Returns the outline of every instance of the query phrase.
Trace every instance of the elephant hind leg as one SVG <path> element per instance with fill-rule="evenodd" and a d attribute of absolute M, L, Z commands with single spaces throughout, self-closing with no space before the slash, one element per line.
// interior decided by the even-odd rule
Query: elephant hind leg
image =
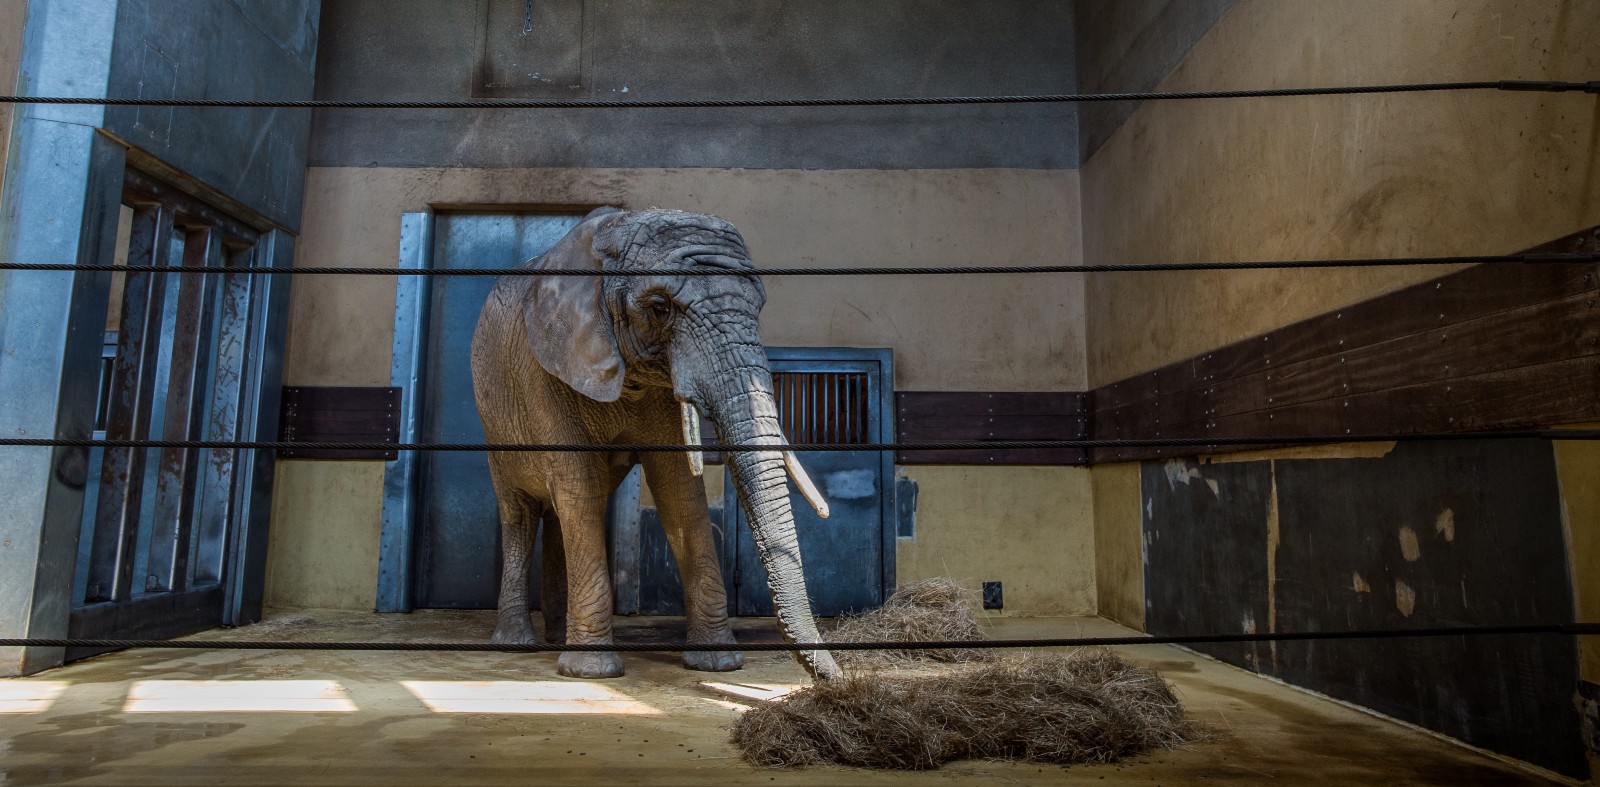
<path fill-rule="evenodd" d="M 541 531 L 542 558 L 540 590 L 540 604 L 544 625 L 544 636 L 547 643 L 560 644 L 567 642 L 567 577 L 566 558 L 559 520 L 552 511 L 547 511 L 544 516 Z"/>
<path fill-rule="evenodd" d="M 498 604 L 497 622 L 491 641 L 497 644 L 537 644 L 538 640 L 532 628 L 529 607 L 530 576 L 529 571 L 530 559 L 533 548 L 533 531 L 539 515 L 534 502 L 518 491 L 502 488 L 497 495 L 501 531 L 502 573 Z"/>

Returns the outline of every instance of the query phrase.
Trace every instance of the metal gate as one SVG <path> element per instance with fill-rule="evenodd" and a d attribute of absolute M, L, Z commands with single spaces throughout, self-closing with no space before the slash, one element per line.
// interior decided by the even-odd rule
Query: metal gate
<path fill-rule="evenodd" d="M 813 612 L 824 617 L 879 607 L 894 586 L 894 516 L 896 505 L 892 453 L 871 451 L 799 452 L 799 458 L 830 504 L 830 519 L 822 520 L 796 493 L 790 495 Z M 790 442 L 844 445 L 891 441 L 892 355 L 888 349 L 828 348 L 767 348 L 780 424 Z M 653 507 L 641 507 L 637 470 L 611 498 L 611 546 L 617 612 L 668 615 L 683 615 L 682 588 L 674 559 Z M 732 615 L 772 616 L 770 593 L 746 519 L 725 468 L 721 474 L 723 496 L 711 500 L 711 521 L 715 528 Z M 721 458 L 708 455 L 708 463 Z"/>
<path fill-rule="evenodd" d="M 815 615 L 831 616 L 879 607 L 894 587 L 894 494 L 892 453 L 875 451 L 800 452 L 798 456 L 831 507 L 830 519 L 823 520 L 796 494 L 791 498 L 809 594 Z M 785 434 L 792 443 L 846 445 L 893 441 L 890 432 L 891 363 L 889 351 L 840 348 L 773 348 L 768 351 L 780 420 Z M 728 482 L 725 503 L 724 563 L 733 615 L 773 615 L 770 591 L 745 515 Z"/>
<path fill-rule="evenodd" d="M 274 232 L 263 233 L 130 168 L 123 193 L 127 263 L 216 271 L 207 274 L 115 273 L 113 278 L 97 413 L 97 435 L 113 439 L 245 441 L 276 425 L 258 423 L 262 411 L 275 412 L 279 386 L 273 310 L 283 308 L 286 285 L 274 285 L 272 277 L 237 273 L 242 268 L 287 264 L 288 250 Z M 259 490 L 270 487 L 272 453 L 230 449 L 103 449 L 89 451 L 69 635 L 101 638 L 166 637 L 228 623 L 252 622 L 259 614 L 260 580 L 264 572 L 266 504 Z M 68 651 L 68 659 L 90 655 L 93 651 Z"/>

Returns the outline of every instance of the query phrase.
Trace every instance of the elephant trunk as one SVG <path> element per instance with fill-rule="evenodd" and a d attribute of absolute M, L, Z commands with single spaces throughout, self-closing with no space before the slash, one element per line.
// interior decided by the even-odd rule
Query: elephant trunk
<path fill-rule="evenodd" d="M 785 451 L 731 451 L 728 461 L 738 496 L 747 513 L 756 547 L 766 572 L 773 602 L 786 642 L 823 642 L 815 622 L 806 589 L 802 562 L 789 495 Z M 762 357 L 755 363 L 745 362 L 733 366 L 740 371 L 733 378 L 719 376 L 722 383 L 733 388 L 708 397 L 708 414 L 729 443 L 744 445 L 780 445 L 786 443 L 778 421 L 770 374 Z M 815 679 L 832 679 L 844 675 L 828 650 L 798 651 L 796 657 Z"/>

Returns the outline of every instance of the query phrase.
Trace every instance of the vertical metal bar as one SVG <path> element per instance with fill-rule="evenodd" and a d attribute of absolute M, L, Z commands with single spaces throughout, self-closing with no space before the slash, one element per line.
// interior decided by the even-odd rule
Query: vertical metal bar
<path fill-rule="evenodd" d="M 203 436 L 205 440 L 233 440 L 237 438 L 241 403 L 245 348 L 247 343 L 251 277 L 243 274 L 224 274 L 219 277 L 218 307 L 211 310 L 215 321 L 212 331 L 214 352 Z M 222 582 L 230 524 L 234 507 L 234 485 L 237 458 L 242 455 L 237 449 L 215 448 L 202 452 L 196 485 L 198 499 L 193 520 L 192 582 L 196 585 L 213 585 Z M 231 267 L 248 267 L 252 254 L 247 250 L 233 253 L 228 261 Z"/>
<path fill-rule="evenodd" d="M 107 434 L 110 439 L 135 439 L 147 435 L 154 382 L 152 371 L 159 342 L 161 303 L 165 291 L 152 273 L 131 273 L 126 276 L 117 354 L 113 375 Z M 145 452 L 124 448 L 106 449 L 102 470 L 86 601 L 101 601 L 127 598 L 130 590 L 144 472 Z M 130 262 L 147 265 L 166 263 L 174 220 L 171 211 L 157 206 L 136 210 L 129 252 Z"/>
<path fill-rule="evenodd" d="M 169 301 L 175 308 L 170 333 L 164 339 L 169 346 L 167 390 L 163 421 L 155 425 L 164 440 L 187 440 L 196 434 L 197 414 L 205 397 L 197 388 L 197 380 L 204 381 L 209 363 L 204 347 L 209 322 L 206 318 L 208 276 L 175 275 L 176 286 L 169 290 Z M 148 557 L 144 571 L 146 593 L 180 590 L 186 586 L 193 498 L 188 492 L 193 474 L 192 449 L 168 448 L 159 450 L 151 524 Z M 187 232 L 180 264 L 186 268 L 201 268 L 221 253 L 220 233 L 210 228 Z"/>
<path fill-rule="evenodd" d="M 151 385 L 146 436 L 154 439 L 164 434 L 167 423 L 170 390 L 173 378 L 180 300 L 186 276 L 158 273 L 152 286 L 162 292 L 156 326 L 146 338 L 146 342 L 155 344 L 155 364 L 142 373 Z M 149 569 L 152 534 L 156 524 L 163 453 L 161 449 L 144 450 L 144 469 L 141 480 L 143 485 L 139 498 L 138 530 L 134 538 L 133 567 L 129 574 L 129 596 L 138 596 L 160 584 L 152 580 Z M 185 253 L 185 234 L 175 226 L 168 241 L 166 258 L 158 263 L 171 267 L 181 266 Z"/>
<path fill-rule="evenodd" d="M 264 599 L 265 571 L 276 457 L 273 451 L 256 450 L 243 453 L 236 469 L 235 503 L 229 564 L 225 570 L 226 596 L 222 622 L 234 626 L 260 621 Z M 286 334 L 289 292 L 293 276 L 252 276 L 248 338 L 243 355 L 246 359 L 239 425 L 240 440 L 272 440 L 278 434 L 282 388 L 283 353 Z M 259 267 L 289 268 L 293 261 L 293 238 L 279 229 L 260 235 L 252 263 Z"/>
<path fill-rule="evenodd" d="M 380 612 L 410 612 L 413 602 L 412 544 L 419 501 L 418 478 L 421 458 L 414 452 L 401 452 L 397 458 L 386 462 L 376 610 Z M 424 344 L 428 335 L 427 308 L 432 296 L 427 276 L 396 276 L 396 307 L 390 384 L 401 389 L 398 438 L 403 442 L 415 441 L 422 423 L 418 388 L 425 359 Z M 403 269 L 425 269 L 432 266 L 433 236 L 433 215 L 423 212 L 402 214 L 400 252 L 397 266 Z"/>

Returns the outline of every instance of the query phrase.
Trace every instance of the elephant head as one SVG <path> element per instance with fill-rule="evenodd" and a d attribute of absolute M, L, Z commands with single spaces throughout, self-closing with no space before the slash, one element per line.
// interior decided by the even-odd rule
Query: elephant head
<path fill-rule="evenodd" d="M 538 363 L 580 394 L 603 403 L 618 400 L 650 387 L 667 387 L 683 406 L 686 440 L 697 436 L 696 410 L 711 420 L 724 442 L 755 447 L 787 443 L 780 429 L 771 376 L 757 323 L 766 295 L 740 233 L 728 222 L 712 216 L 660 210 L 629 212 L 601 208 L 532 265 L 544 269 L 645 270 L 650 276 L 537 276 L 526 296 L 523 318 Z M 791 453 L 776 449 L 731 452 L 728 460 L 738 499 L 746 510 L 785 638 L 791 642 L 821 642 L 807 595 L 787 484 L 789 475 L 825 517 L 826 508 Z M 829 678 L 842 674 L 828 651 L 802 651 L 796 656 L 814 677 Z M 710 269 L 732 275 L 684 276 L 683 272 Z"/>

